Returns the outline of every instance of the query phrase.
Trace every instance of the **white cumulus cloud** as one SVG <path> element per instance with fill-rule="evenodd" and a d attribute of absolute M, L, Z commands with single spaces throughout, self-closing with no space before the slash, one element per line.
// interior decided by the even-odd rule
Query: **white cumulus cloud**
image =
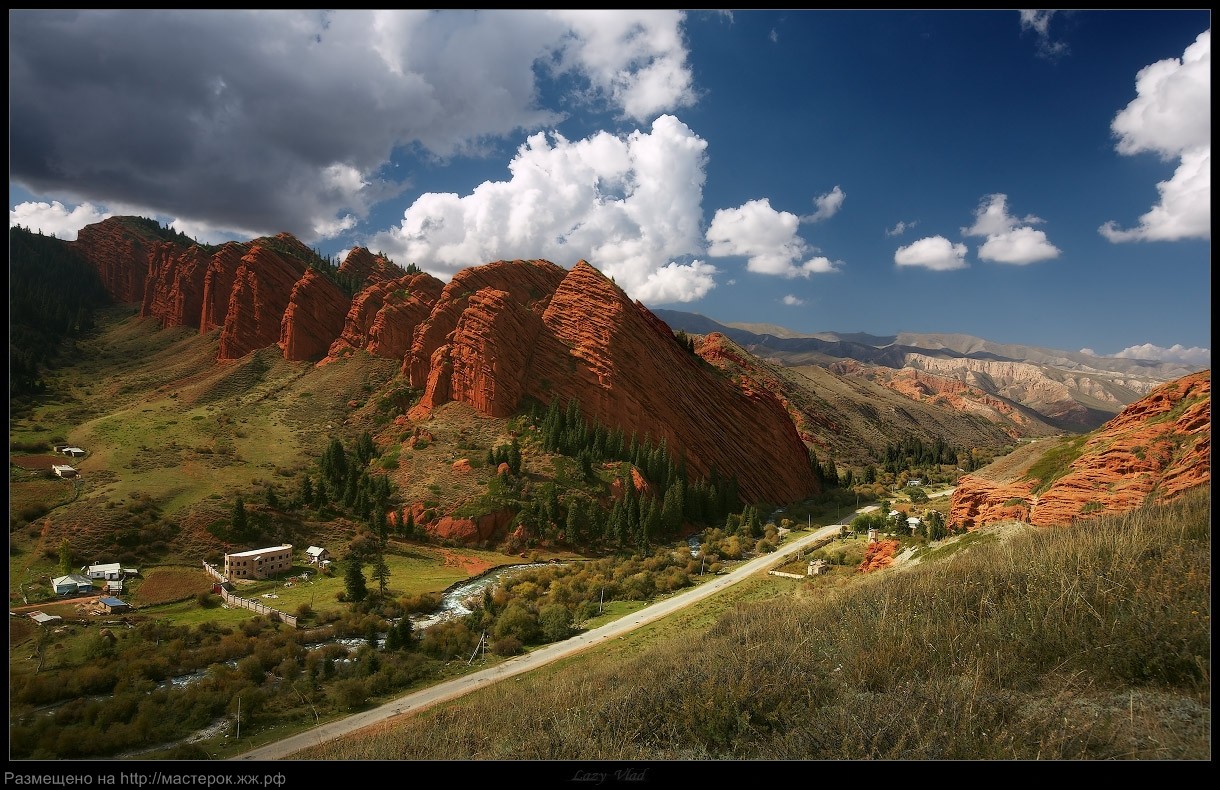
<path fill-rule="evenodd" d="M 817 197 L 814 201 L 817 208 L 813 214 L 802 216 L 801 220 L 807 222 L 819 222 L 834 216 L 840 209 L 846 196 L 837 184 L 830 192 Z"/>
<path fill-rule="evenodd" d="M 367 247 L 382 250 L 400 263 L 413 263 L 445 280 L 461 269 L 495 260 L 542 257 L 567 266 L 583 258 L 612 278 L 634 298 L 650 303 L 695 300 L 714 287 L 715 266 L 689 257 L 702 254 L 701 217 L 707 143 L 677 118 L 663 114 L 646 130 L 618 136 L 605 132 L 571 142 L 558 133 L 531 135 L 509 164 L 509 180 L 482 183 L 469 194 L 425 193 L 406 209 L 400 225 L 371 237 Z"/>
<path fill-rule="evenodd" d="M 100 207 L 85 202 L 70 209 L 57 200 L 50 202 L 24 202 L 10 209 L 10 227 L 21 226 L 33 231 L 70 241 L 75 240 L 79 230 L 87 225 L 95 223 L 112 216 Z"/>
<path fill-rule="evenodd" d="M 789 294 L 784 296 L 782 300 L 783 304 L 790 306 L 800 306 L 805 304 L 804 300 L 792 294 Z"/>
<path fill-rule="evenodd" d="M 1045 233 L 1029 226 L 1044 221 L 1032 214 L 1020 219 L 1010 215 L 1007 208 L 1007 196 L 1000 192 L 984 197 L 975 213 L 975 223 L 969 228 L 962 228 L 962 234 L 970 236 L 985 236 L 987 240 L 979 249 L 979 259 L 1011 264 L 1022 265 L 1058 257 L 1061 251 L 1050 243 Z"/>
<path fill-rule="evenodd" d="M 965 258 L 968 248 L 962 243 L 955 244 L 944 237 L 938 235 L 924 238 L 904 247 L 900 247 L 895 253 L 894 260 L 898 266 L 914 266 L 940 271 L 954 270 L 968 267 Z"/>
<path fill-rule="evenodd" d="M 1140 70 L 1136 77 L 1136 98 L 1115 116 L 1110 128 L 1117 139 L 1116 150 L 1125 156 L 1150 151 L 1165 160 L 1179 160 L 1171 179 L 1156 184 L 1161 201 L 1140 218 L 1138 226 L 1123 231 L 1114 220 L 1104 223 L 1098 231 L 1111 242 L 1144 241 L 1170 241 L 1193 238 L 1210 239 L 1210 29 L 1202 33 L 1185 49 L 1182 59 L 1172 58 L 1156 62 Z"/>
<path fill-rule="evenodd" d="M 707 231 L 708 254 L 714 256 L 743 256 L 747 258 L 747 270 L 758 273 L 783 276 L 789 278 L 836 271 L 839 264 L 823 256 L 813 255 L 814 250 L 796 233 L 801 219 L 790 212 L 778 211 L 771 207 L 768 199 L 751 200 L 737 208 L 717 210 Z"/>
<path fill-rule="evenodd" d="M 1115 353 L 1111 357 L 1162 361 L 1179 363 L 1203 368 L 1210 367 L 1210 349 L 1198 347 L 1185 347 L 1179 344 L 1166 348 L 1149 343 L 1132 346 Z"/>

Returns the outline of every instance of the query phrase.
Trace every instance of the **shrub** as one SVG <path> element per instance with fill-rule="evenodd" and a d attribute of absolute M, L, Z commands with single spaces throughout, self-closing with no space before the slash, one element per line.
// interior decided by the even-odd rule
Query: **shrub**
<path fill-rule="evenodd" d="M 523 644 L 515 637 L 510 635 L 499 639 L 492 643 L 491 648 L 493 653 L 502 656 L 510 656 L 517 655 L 523 652 Z"/>

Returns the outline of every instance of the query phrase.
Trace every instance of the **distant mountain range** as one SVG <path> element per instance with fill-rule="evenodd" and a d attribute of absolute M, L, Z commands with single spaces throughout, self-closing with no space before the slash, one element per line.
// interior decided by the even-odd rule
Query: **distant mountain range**
<path fill-rule="evenodd" d="M 659 309 L 654 312 L 675 330 L 700 335 L 720 332 L 754 355 L 786 367 L 820 366 L 837 374 L 876 381 L 916 399 L 933 398 L 964 384 L 977 394 L 990 396 L 1033 411 L 1048 425 L 1061 431 L 1082 432 L 1096 428 L 1159 385 L 1197 371 L 1179 363 L 1093 356 L 1084 353 L 994 342 L 963 334 L 902 333 L 888 336 L 827 332 L 804 334 L 769 324 L 723 324 L 696 313 Z"/>

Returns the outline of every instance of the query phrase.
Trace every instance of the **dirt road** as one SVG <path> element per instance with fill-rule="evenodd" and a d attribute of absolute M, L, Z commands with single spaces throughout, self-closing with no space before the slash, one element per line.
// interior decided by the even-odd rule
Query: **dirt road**
<path fill-rule="evenodd" d="M 265 760 L 292 759 L 292 755 L 307 747 L 321 744 L 399 715 L 411 714 L 582 651 L 597 644 L 620 636 L 715 594 L 752 575 L 782 562 L 784 558 L 818 540 L 839 533 L 840 524 L 832 524 L 784 544 L 774 552 L 754 559 L 727 573 L 692 589 L 658 602 L 627 616 L 561 642 L 551 644 L 484 670 L 409 694 L 373 709 L 315 727 L 305 732 L 252 750 L 230 759 L 237 760 Z M 853 511 L 844 523 L 856 516 Z"/>

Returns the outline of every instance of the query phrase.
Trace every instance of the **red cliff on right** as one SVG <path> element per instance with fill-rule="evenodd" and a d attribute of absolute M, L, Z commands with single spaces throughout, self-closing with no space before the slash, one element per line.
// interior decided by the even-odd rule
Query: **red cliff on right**
<path fill-rule="evenodd" d="M 1210 370 L 1204 370 L 1161 385 L 1094 432 L 1071 438 L 1039 442 L 1048 448 L 1014 471 L 1012 464 L 998 463 L 961 478 L 953 497 L 947 524 L 956 529 L 970 529 L 1005 520 L 1020 520 L 1036 526 L 1063 525 L 1105 514 L 1126 512 L 1148 504 L 1171 501 L 1189 489 L 1210 484 L 1210 443 L 1211 425 Z"/>

